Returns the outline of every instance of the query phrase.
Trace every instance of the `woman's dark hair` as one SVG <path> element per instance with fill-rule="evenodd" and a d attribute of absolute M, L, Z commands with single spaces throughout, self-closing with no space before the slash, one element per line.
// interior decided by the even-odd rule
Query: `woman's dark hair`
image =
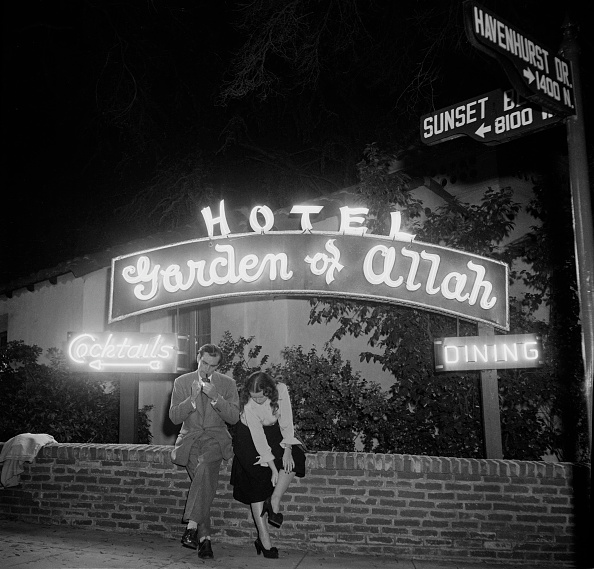
<path fill-rule="evenodd" d="M 273 414 L 276 414 L 278 410 L 278 392 L 275 379 L 265 372 L 258 371 L 251 374 L 246 380 L 239 394 L 240 404 L 240 412 L 241 412 L 250 399 L 250 392 L 256 393 L 260 391 L 270 400 L 271 407 Z"/>

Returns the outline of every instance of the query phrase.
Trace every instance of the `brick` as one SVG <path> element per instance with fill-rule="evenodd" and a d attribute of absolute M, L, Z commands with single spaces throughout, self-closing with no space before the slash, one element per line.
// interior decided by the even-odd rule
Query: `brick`
<path fill-rule="evenodd" d="M 364 525 L 356 525 L 356 524 L 352 526 L 352 530 L 354 533 L 373 534 L 378 534 L 384 530 L 385 528 L 376 527 Z"/>
<path fill-rule="evenodd" d="M 336 537 L 336 543 L 365 543 L 366 539 L 366 535 L 350 534 L 338 534 Z M 389 540 L 386 541 L 389 543 Z"/>
<path fill-rule="evenodd" d="M 400 516 L 403 517 L 419 518 L 421 519 L 429 515 L 429 512 L 421 510 L 414 510 L 410 509 L 412 510 L 404 510 L 400 512 Z"/>
<path fill-rule="evenodd" d="M 406 523 L 407 528 L 401 527 L 382 527 L 380 531 L 384 534 L 405 535 L 409 533 L 408 528 L 408 527 L 412 525 L 413 524 Z"/>
<path fill-rule="evenodd" d="M 421 499 L 425 498 L 425 492 L 406 490 L 402 490 L 397 492 L 398 497 L 405 498 L 414 498 Z"/>
<path fill-rule="evenodd" d="M 122 481 L 121 478 L 111 477 L 101 477 L 97 480 L 99 484 L 110 485 L 120 485 Z"/>
<path fill-rule="evenodd" d="M 406 506 L 406 500 L 390 500 L 383 497 L 378 504 L 381 508 L 385 508 L 393 510 Z M 369 500 L 367 503 L 374 504 L 375 500 Z M 357 503 L 354 498 L 350 503 Z"/>
<path fill-rule="evenodd" d="M 343 488 L 338 491 L 339 495 L 350 496 L 360 496 L 365 495 L 365 489 L 355 488 Z"/>
<path fill-rule="evenodd" d="M 368 517 L 365 521 L 366 524 L 372 526 L 389 526 L 393 523 L 393 519 L 389 517 L 384 518 L 372 517 Z M 346 524 L 346 519 L 345 522 Z"/>
<path fill-rule="evenodd" d="M 469 484 L 457 481 L 452 482 L 446 482 L 444 485 L 445 490 L 448 491 L 469 492 L 473 491 L 473 486 Z"/>
<path fill-rule="evenodd" d="M 130 514 L 120 513 L 116 513 L 118 512 L 111 514 L 111 516 L 109 516 L 113 519 L 122 520 L 128 520 L 132 519 L 132 516 Z"/>
<path fill-rule="evenodd" d="M 420 500 L 410 500 L 408 504 L 408 507 L 415 508 L 434 509 L 436 506 L 435 502 Z"/>
<path fill-rule="evenodd" d="M 450 520 L 458 518 L 457 517 L 457 515 L 455 511 L 434 511 L 429 514 L 434 518 L 445 519 L 450 519 Z"/>
<path fill-rule="evenodd" d="M 382 480 L 378 479 L 373 480 L 369 479 L 365 479 L 361 480 L 357 480 L 355 485 L 362 487 L 376 488 L 384 486 L 384 482 Z M 339 482 L 341 481 L 336 481 Z"/>
<path fill-rule="evenodd" d="M 111 510 L 115 510 L 115 504 L 113 503 L 97 503 L 93 504 L 93 509 L 96 510 L 105 510 L 103 511 Z"/>
<path fill-rule="evenodd" d="M 392 538 L 386 536 L 382 536 L 368 535 L 366 539 L 367 543 L 372 544 L 380 544 L 378 543 L 387 544 L 392 544 L 393 542 Z"/>
<path fill-rule="evenodd" d="M 427 498 L 431 500 L 452 500 L 456 499 L 456 495 L 452 492 L 430 492 L 427 494 Z M 476 498 L 476 495 L 473 497 Z"/>
<path fill-rule="evenodd" d="M 444 510 L 442 509 L 451 510 L 459 510 L 463 509 L 464 505 L 464 504 L 456 502 L 439 502 L 434 505 L 434 508 Z"/>
<path fill-rule="evenodd" d="M 411 534 L 416 536 L 433 537 L 437 536 L 438 532 L 434 529 L 411 529 Z"/>

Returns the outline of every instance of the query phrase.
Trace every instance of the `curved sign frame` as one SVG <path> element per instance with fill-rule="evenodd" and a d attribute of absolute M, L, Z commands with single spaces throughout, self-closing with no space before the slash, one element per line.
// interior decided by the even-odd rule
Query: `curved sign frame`
<path fill-rule="evenodd" d="M 112 260 L 109 317 L 109 323 L 133 316 L 179 306 L 242 297 L 280 296 L 295 297 L 331 297 L 410 306 L 486 323 L 505 331 L 509 330 L 508 293 L 508 266 L 504 263 L 476 255 L 416 241 L 404 242 L 388 236 L 312 230 L 308 231 L 275 231 L 235 234 L 191 240 L 120 256 Z"/>

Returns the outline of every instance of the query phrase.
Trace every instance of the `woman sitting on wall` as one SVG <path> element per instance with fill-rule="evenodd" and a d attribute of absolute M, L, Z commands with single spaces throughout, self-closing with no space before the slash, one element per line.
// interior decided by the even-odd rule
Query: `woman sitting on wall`
<path fill-rule="evenodd" d="M 300 447 L 301 443 L 294 435 L 293 414 L 288 390 L 285 384 L 276 382 L 271 376 L 263 372 L 255 372 L 248 377 L 240 393 L 240 420 L 236 425 L 231 481 L 234 499 L 250 506 L 258 534 L 255 544 L 257 554 L 263 553 L 266 558 L 278 558 L 278 548 L 272 547 L 267 526 L 264 518 L 266 514 L 268 522 L 275 527 L 280 527 L 283 522 L 283 515 L 279 512 L 281 499 L 295 476 L 302 478 L 305 474 L 305 454 Z"/>

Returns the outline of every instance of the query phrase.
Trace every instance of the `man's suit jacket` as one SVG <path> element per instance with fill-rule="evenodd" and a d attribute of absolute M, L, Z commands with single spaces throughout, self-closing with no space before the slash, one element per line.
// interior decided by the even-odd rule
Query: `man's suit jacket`
<path fill-rule="evenodd" d="M 235 381 L 231 378 L 215 371 L 211 377 L 211 382 L 216 388 L 220 396 L 216 406 L 211 405 L 210 400 L 202 393 L 196 398 L 196 409 L 192 406 L 191 397 L 191 387 L 194 380 L 199 380 L 199 375 L 197 371 L 177 377 L 174 384 L 169 413 L 169 417 L 174 424 L 183 424 L 176 441 L 175 446 L 171 454 L 172 462 L 182 466 L 186 466 L 192 445 L 196 439 L 202 436 L 208 436 L 217 440 L 221 448 L 223 458 L 229 460 L 233 454 L 231 436 L 225 423 L 234 424 L 239 420 L 239 398 Z M 203 404 L 203 398 L 208 400 Z"/>

